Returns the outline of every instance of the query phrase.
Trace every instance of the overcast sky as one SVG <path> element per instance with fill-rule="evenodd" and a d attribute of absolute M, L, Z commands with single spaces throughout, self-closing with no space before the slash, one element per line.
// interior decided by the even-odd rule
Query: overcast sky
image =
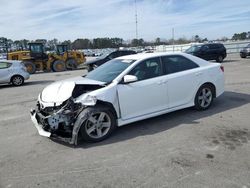
<path fill-rule="evenodd" d="M 135 0 L 0 0 L 0 35 L 14 40 L 26 38 L 31 39 L 43 38 L 48 39 L 57 38 L 61 40 L 81 38 L 112 37 L 120 37 L 126 40 L 135 38 Z M 230 37 L 237 32 L 250 31 L 250 0 L 137 0 L 138 18 L 138 32 L 139 38 L 143 38 L 147 40 L 153 40 L 158 37 L 167 39 L 171 38 L 172 28 L 175 28 L 175 34 L 176 38 L 183 37 L 191 38 L 192 36 L 197 34 L 201 37 L 211 39 L 221 38 L 223 36 Z"/>

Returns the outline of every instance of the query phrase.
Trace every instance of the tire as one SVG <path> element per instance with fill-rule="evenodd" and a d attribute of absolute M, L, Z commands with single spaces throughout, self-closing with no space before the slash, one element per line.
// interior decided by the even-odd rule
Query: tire
<path fill-rule="evenodd" d="M 66 62 L 66 69 L 69 70 L 76 70 L 77 68 L 77 63 L 75 59 L 68 59 Z"/>
<path fill-rule="evenodd" d="M 53 62 L 52 66 L 52 70 L 55 72 L 61 72 L 66 70 L 65 65 L 65 63 L 64 62 L 60 60 L 55 60 L 57 61 Z"/>
<path fill-rule="evenodd" d="M 24 64 L 26 68 L 28 73 L 33 74 L 36 72 L 36 68 L 35 64 L 31 61 L 24 61 Z"/>
<path fill-rule="evenodd" d="M 85 109 L 84 108 L 84 113 L 88 114 L 88 118 L 83 122 L 80 129 L 80 133 L 83 140 L 89 142 L 99 142 L 109 137 L 115 129 L 117 127 L 116 123 L 116 119 L 114 115 L 109 108 L 102 106 L 97 106 L 95 107 L 89 107 Z"/>
<path fill-rule="evenodd" d="M 241 53 L 240 56 L 242 58 L 246 58 L 246 55 Z"/>
<path fill-rule="evenodd" d="M 221 62 L 219 63 L 223 62 L 223 58 L 224 60 L 223 55 L 222 57 L 221 55 L 217 57 L 216 62 Z"/>
<path fill-rule="evenodd" d="M 213 101 L 214 95 L 215 92 L 213 87 L 210 85 L 206 84 L 202 86 L 201 86 L 197 92 L 195 98 L 195 108 L 198 110 L 203 111 L 201 110 L 206 110 L 211 106 Z"/>
<path fill-rule="evenodd" d="M 11 80 L 12 85 L 16 86 L 20 86 L 23 85 L 24 81 L 24 78 L 23 77 L 19 75 L 16 75 L 12 77 Z"/>
<path fill-rule="evenodd" d="M 87 68 L 88 72 L 90 72 L 94 69 L 92 65 L 88 65 Z"/>

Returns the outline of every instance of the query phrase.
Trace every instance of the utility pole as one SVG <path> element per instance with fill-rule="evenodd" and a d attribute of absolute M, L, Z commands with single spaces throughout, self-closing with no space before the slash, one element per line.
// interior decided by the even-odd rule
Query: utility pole
<path fill-rule="evenodd" d="M 174 39 L 174 28 L 172 28 L 172 40 L 173 52 L 175 51 L 175 47 L 174 44 L 175 46 Z"/>
<path fill-rule="evenodd" d="M 137 0 L 135 0 L 135 17 L 136 31 L 135 35 L 136 33 L 136 38 L 138 41 L 138 20 L 137 7 Z"/>

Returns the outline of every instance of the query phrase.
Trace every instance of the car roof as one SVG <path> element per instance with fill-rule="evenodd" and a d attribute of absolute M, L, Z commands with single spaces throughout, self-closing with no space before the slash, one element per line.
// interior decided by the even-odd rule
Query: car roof
<path fill-rule="evenodd" d="M 186 53 L 180 52 L 157 52 L 155 53 L 142 53 L 130 55 L 122 56 L 115 59 L 123 59 L 136 60 L 134 61 L 141 60 L 145 60 L 149 58 L 159 57 L 164 56 L 179 55 L 187 58 L 193 61 L 201 66 L 205 66 L 211 64 L 207 61 L 192 55 Z"/>
<path fill-rule="evenodd" d="M 119 57 L 116 59 L 125 59 L 140 60 L 150 58 L 162 56 L 169 55 L 183 55 L 186 53 L 178 52 L 157 52 L 155 53 L 141 53 L 129 55 Z"/>

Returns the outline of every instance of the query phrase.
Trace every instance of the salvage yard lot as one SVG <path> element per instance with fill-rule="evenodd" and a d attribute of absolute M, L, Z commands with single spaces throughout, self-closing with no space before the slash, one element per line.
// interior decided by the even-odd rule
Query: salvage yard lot
<path fill-rule="evenodd" d="M 135 123 L 120 128 L 108 139 L 97 144 L 82 143 L 78 146 L 74 147 L 39 136 L 29 117 L 29 110 L 35 106 L 38 94 L 45 86 L 54 81 L 85 74 L 86 70 L 81 70 L 58 73 L 41 73 L 33 75 L 22 87 L 14 87 L 0 84 L 0 187 L 113 187 L 237 187 L 242 188 L 250 187 L 250 63 L 250 59 L 240 59 L 238 54 L 228 56 L 223 64 L 225 68 L 226 86 L 226 91 L 220 98 L 216 99 L 210 110 L 199 112 L 190 108 Z"/>

